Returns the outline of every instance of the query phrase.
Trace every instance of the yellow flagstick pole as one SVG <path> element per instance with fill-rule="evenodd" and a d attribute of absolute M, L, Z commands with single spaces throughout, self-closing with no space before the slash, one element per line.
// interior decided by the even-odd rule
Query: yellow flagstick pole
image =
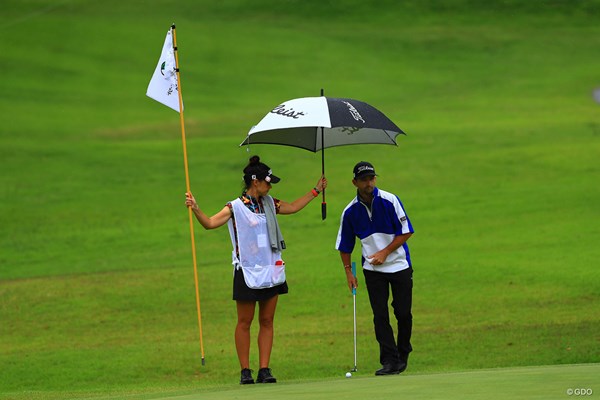
<path fill-rule="evenodd" d="M 173 44 L 175 59 L 178 89 L 179 103 L 179 110 L 181 126 L 183 150 L 186 185 L 187 192 L 190 192 L 190 182 L 188 164 L 186 139 L 184 121 L 184 117 L 182 97 L 182 89 L 180 77 L 176 39 L 176 27 L 174 23 L 172 26 Z M 191 240 L 196 295 L 196 301 L 198 321 L 200 340 L 201 355 L 202 359 L 202 365 L 205 365 L 205 358 L 203 342 L 200 301 L 197 266 L 196 249 L 194 236 L 193 219 L 193 213 L 191 208 L 188 208 Z"/>

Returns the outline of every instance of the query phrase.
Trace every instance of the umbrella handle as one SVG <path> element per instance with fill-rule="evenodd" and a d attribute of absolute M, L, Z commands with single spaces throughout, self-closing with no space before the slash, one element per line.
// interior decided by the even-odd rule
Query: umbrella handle
<path fill-rule="evenodd" d="M 321 206 L 322 220 L 325 220 L 327 215 L 327 206 L 325 198 L 325 190 L 323 187 L 322 194 L 322 202 Z M 322 155 L 322 174 L 323 178 L 325 176 L 324 157 L 324 148 L 321 149 Z"/>
<path fill-rule="evenodd" d="M 324 147 L 324 127 L 321 127 L 321 149 L 322 155 L 321 153 L 322 169 L 322 175 L 325 176 Z M 321 206 L 322 220 L 325 220 L 327 215 L 327 206 L 325 198 L 325 189 L 323 189 L 322 194 L 322 202 Z M 324 96 L 324 90 L 325 89 L 321 88 L 321 96 Z"/>

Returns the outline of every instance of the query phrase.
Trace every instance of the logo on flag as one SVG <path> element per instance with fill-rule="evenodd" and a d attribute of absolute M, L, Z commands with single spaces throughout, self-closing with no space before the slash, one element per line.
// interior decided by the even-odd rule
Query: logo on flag
<path fill-rule="evenodd" d="M 147 96 L 169 107 L 178 112 L 180 111 L 179 104 L 179 95 L 174 50 L 172 28 L 167 33 L 160 57 L 148 87 L 147 92 Z"/>

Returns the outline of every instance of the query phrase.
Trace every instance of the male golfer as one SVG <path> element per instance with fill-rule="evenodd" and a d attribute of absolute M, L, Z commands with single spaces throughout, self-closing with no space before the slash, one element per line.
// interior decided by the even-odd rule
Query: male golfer
<path fill-rule="evenodd" d="M 351 256 L 355 243 L 355 237 L 360 238 L 362 249 L 362 268 L 374 317 L 373 321 L 376 338 L 380 346 L 380 361 L 382 368 L 376 371 L 374 375 L 390 375 L 402 373 L 407 367 L 408 356 L 412 349 L 410 342 L 412 327 L 412 268 L 409 250 L 406 242 L 414 231 L 401 202 L 397 196 L 376 187 L 376 174 L 373 165 L 368 162 L 362 161 L 354 165 L 352 182 L 357 189 L 357 196 L 344 208 L 335 248 L 339 250 L 350 289 L 357 286 L 357 281 L 351 270 Z M 392 305 L 397 324 L 398 335 L 396 340 L 390 322 L 388 304 L 390 286 L 393 298 Z"/>

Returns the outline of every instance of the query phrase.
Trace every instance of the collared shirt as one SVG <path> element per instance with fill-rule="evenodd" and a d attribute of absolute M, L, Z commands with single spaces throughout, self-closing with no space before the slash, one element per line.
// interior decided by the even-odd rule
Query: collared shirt
<path fill-rule="evenodd" d="M 264 213 L 264 207 L 262 203 L 262 198 L 256 198 L 247 194 L 247 192 L 245 192 L 239 197 L 247 208 L 257 214 Z M 273 198 L 275 206 L 276 213 L 278 214 L 280 210 L 280 206 L 281 202 L 279 199 Z M 231 202 L 229 202 L 225 205 L 227 205 L 231 211 L 232 207 Z"/>
<path fill-rule="evenodd" d="M 408 233 L 414 233 L 412 225 L 399 198 L 394 194 L 381 190 L 376 187 L 373 193 L 373 199 L 369 207 L 361 201 L 358 195 L 348 204 L 342 213 L 336 244 L 336 249 L 345 253 L 353 253 L 356 237 L 360 238 L 362 250 L 362 264 L 364 269 L 388 273 L 400 271 L 412 266 L 408 245 L 405 243 L 389 255 L 383 265 L 372 265 L 367 258 L 391 243 L 396 236 Z"/>

